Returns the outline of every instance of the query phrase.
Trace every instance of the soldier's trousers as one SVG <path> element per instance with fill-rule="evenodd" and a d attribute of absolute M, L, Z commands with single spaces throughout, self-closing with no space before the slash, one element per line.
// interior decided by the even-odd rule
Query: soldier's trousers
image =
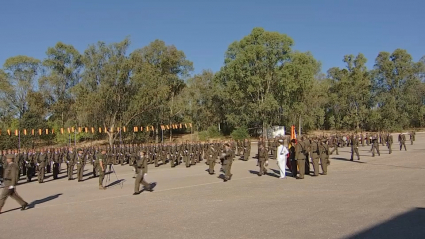
<path fill-rule="evenodd" d="M 188 156 L 184 156 L 185 163 L 186 167 L 190 167 L 190 157 Z"/>
<path fill-rule="evenodd" d="M 16 190 L 16 188 L 11 190 L 6 187 L 5 186 L 0 196 L 0 210 L 4 205 L 6 200 L 9 196 L 15 200 L 22 206 L 23 206 L 26 204 L 27 204 L 18 194 Z"/>
<path fill-rule="evenodd" d="M 67 173 L 68 171 L 68 178 L 69 180 L 73 179 L 73 173 L 74 165 L 68 164 Z"/>
<path fill-rule="evenodd" d="M 267 171 L 267 170 L 265 166 L 266 159 L 260 159 L 259 161 L 259 165 L 260 169 L 258 174 L 261 176 L 262 175 L 268 172 Z"/>
<path fill-rule="evenodd" d="M 99 169 L 99 186 L 103 186 L 104 174 L 105 176 L 104 172 L 100 166 Z"/>
<path fill-rule="evenodd" d="M 411 138 L 411 145 L 413 145 L 413 140 Z"/>
<path fill-rule="evenodd" d="M 57 179 L 58 178 L 59 170 L 59 163 L 53 163 L 53 179 Z"/>
<path fill-rule="evenodd" d="M 97 173 L 99 165 L 96 163 L 94 163 L 93 166 L 93 172 L 92 170 L 93 174 L 93 177 L 97 177 Z"/>
<path fill-rule="evenodd" d="M 224 171 L 224 178 L 225 180 L 229 180 L 232 175 L 231 172 L 231 168 L 233 161 L 232 159 L 228 160 L 225 160 L 224 163 L 223 167 Z"/>
<path fill-rule="evenodd" d="M 327 175 L 327 171 L 328 161 L 329 160 L 327 155 L 325 154 L 326 155 L 321 155 L 320 157 L 320 161 L 322 169 L 323 175 Z"/>
<path fill-rule="evenodd" d="M 356 155 L 358 160 L 359 159 L 360 159 L 358 148 L 354 147 L 353 149 L 352 147 L 351 154 L 351 159 L 352 161 L 355 153 Z"/>
<path fill-rule="evenodd" d="M 145 188 L 149 189 L 150 188 L 150 184 L 145 181 L 144 176 L 144 172 L 142 171 L 139 173 L 138 173 L 135 180 L 134 191 L 136 193 L 140 192 L 140 184 L 142 184 Z"/>
<path fill-rule="evenodd" d="M 317 158 L 312 158 L 312 161 L 314 170 L 314 174 L 315 176 L 319 175 L 319 157 L 315 157 Z"/>
<path fill-rule="evenodd" d="M 297 174 L 297 161 L 295 160 L 291 160 L 291 172 L 293 177 L 296 178 Z"/>
<path fill-rule="evenodd" d="M 305 165 L 305 174 L 309 175 L 310 173 L 310 161 L 308 153 L 306 156 Z"/>
<path fill-rule="evenodd" d="M 170 155 L 170 160 L 169 158 L 171 167 L 175 167 L 176 162 L 177 164 L 179 163 L 177 162 L 176 161 L 176 156 L 174 155 Z"/>
<path fill-rule="evenodd" d="M 299 159 L 298 158 L 297 163 L 299 170 L 299 178 L 303 179 L 305 174 L 305 161 L 307 160 L 303 159 Z"/>
<path fill-rule="evenodd" d="M 375 155 L 375 149 L 377 151 L 378 155 L 380 155 L 379 148 L 374 146 L 372 146 L 372 157 L 376 156 Z"/>
<path fill-rule="evenodd" d="M 401 152 L 403 145 L 406 152 L 407 151 L 405 143 L 403 142 L 404 143 L 400 143 L 400 150 Z"/>
<path fill-rule="evenodd" d="M 51 163 L 48 163 L 46 167 L 46 171 L 47 173 L 51 173 Z"/>
<path fill-rule="evenodd" d="M 22 163 L 22 175 L 26 176 L 24 175 L 26 175 L 27 168 L 25 164 L 26 163 Z"/>
<path fill-rule="evenodd" d="M 392 152 L 392 148 L 391 144 L 388 144 L 389 154 L 393 153 Z"/>
<path fill-rule="evenodd" d="M 32 167 L 28 167 L 26 171 L 27 181 L 27 182 L 31 182 L 32 177 L 33 175 L 33 171 L 32 173 L 33 169 Z"/>
<path fill-rule="evenodd" d="M 210 159 L 208 160 L 209 168 L 209 172 L 210 174 L 214 174 L 215 170 L 214 172 L 215 164 L 216 164 L 215 160 Z"/>
<path fill-rule="evenodd" d="M 45 174 L 45 169 L 44 164 L 42 167 L 40 164 L 39 168 L 38 177 L 38 181 L 39 183 L 43 183 Z"/>
<path fill-rule="evenodd" d="M 80 163 L 78 164 L 77 165 L 77 177 L 78 181 L 81 181 L 83 178 L 84 166 L 85 165 Z"/>

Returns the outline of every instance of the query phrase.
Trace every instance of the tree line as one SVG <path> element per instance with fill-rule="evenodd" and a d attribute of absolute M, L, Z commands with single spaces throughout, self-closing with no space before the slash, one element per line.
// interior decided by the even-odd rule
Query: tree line
<path fill-rule="evenodd" d="M 416 63 L 405 49 L 397 49 L 393 52 L 379 52 L 372 70 L 366 67 L 367 60 L 362 53 L 343 56 L 344 68 L 333 67 L 327 70 L 327 74 L 322 73 L 321 64 L 310 52 L 293 51 L 294 41 L 290 36 L 276 32 L 265 31 L 261 28 L 254 28 L 250 34 L 230 44 L 224 56 L 224 64 L 218 72 L 207 70 L 193 76 L 193 64 L 180 49 L 156 39 L 147 46 L 128 52 L 131 43 L 129 37 L 118 43 L 107 44 L 102 42 L 90 45 L 81 53 L 71 45 L 60 42 L 48 48 L 44 60 L 21 55 L 8 58 L 0 71 L 0 126 L 2 130 L 0 148 L 17 147 L 17 137 L 10 137 L 3 132 L 7 129 L 38 129 L 51 128 L 58 132 L 62 128 L 83 126 L 112 128 L 155 125 L 155 132 L 128 132 L 124 133 L 110 132 L 106 135 L 81 133 L 73 136 L 77 141 L 101 139 L 107 139 L 111 145 L 116 140 L 137 141 L 165 138 L 172 139 L 173 134 L 185 133 L 189 129 L 178 129 L 167 131 L 165 137 L 159 126 L 192 121 L 194 130 L 207 138 L 217 134 L 232 135 L 255 135 L 270 125 L 299 125 L 305 131 L 314 130 L 398 131 L 406 128 L 423 127 L 425 111 L 425 57 Z M 66 144 L 72 135 L 58 134 L 20 137 L 21 144 L 27 147 L 41 141 L 50 144 Z"/>

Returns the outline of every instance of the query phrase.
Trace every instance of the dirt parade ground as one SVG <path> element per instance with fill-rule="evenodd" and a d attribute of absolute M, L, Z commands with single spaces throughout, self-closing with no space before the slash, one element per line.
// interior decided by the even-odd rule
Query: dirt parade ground
<path fill-rule="evenodd" d="M 425 134 L 418 132 L 414 145 L 406 143 L 407 151 L 400 151 L 396 141 L 393 145 L 393 152 L 390 156 L 386 147 L 380 146 L 381 156 L 371 157 L 369 146 L 359 147 L 361 160 L 350 161 L 350 147 L 339 148 L 339 155 L 330 155 L 331 164 L 328 168 L 328 175 L 315 177 L 306 176 L 304 180 L 297 180 L 293 178 L 279 179 L 276 160 L 269 160 L 268 174 L 261 177 L 257 176 L 258 169 L 254 155 L 257 151 L 257 142 L 252 143 L 251 159 L 247 162 L 236 160 L 232 167 L 233 179 L 227 182 L 207 173 L 207 165 L 203 162 L 186 169 L 183 164 L 172 169 L 169 164 L 157 167 L 150 165 L 146 181 L 158 183 L 153 192 L 143 192 L 139 195 L 133 195 L 134 181 L 132 167 L 115 165 L 115 172 L 106 176 L 108 190 L 98 190 L 98 178 L 91 178 L 91 165 L 86 165 L 84 182 L 68 181 L 63 163 L 60 179 L 52 181 L 51 173 L 42 185 L 35 181 L 27 184 L 22 176 L 16 191 L 31 205 L 27 211 L 20 211 L 17 202 L 8 198 L 0 216 L 0 238 L 26 239 L 31 238 L 49 239 L 54 238 L 69 239 L 101 238 L 105 239 L 130 238 L 281 238 L 425 238 Z M 216 164 L 216 173 L 220 166 Z"/>

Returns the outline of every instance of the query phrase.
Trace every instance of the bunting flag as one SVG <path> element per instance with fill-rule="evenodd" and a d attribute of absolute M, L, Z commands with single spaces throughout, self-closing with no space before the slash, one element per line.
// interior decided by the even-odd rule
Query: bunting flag
<path fill-rule="evenodd" d="M 63 134 L 65 133 L 65 129 L 67 130 L 68 134 L 73 133 L 90 133 L 91 128 L 91 133 L 95 133 L 95 127 L 77 127 L 73 126 L 75 127 L 60 128 L 60 133 Z M 181 123 L 179 124 L 175 124 L 159 125 L 160 129 L 163 131 L 175 129 L 184 128 L 182 127 L 189 128 L 193 127 L 192 123 Z M 55 133 L 55 128 L 50 129 L 46 128 L 44 129 L 31 129 L 31 135 L 36 135 L 37 131 L 40 136 L 44 134 L 46 135 Z M 108 131 L 108 127 L 104 127 L 103 133 L 116 133 L 127 132 L 126 125 L 121 127 L 115 127 L 117 128 L 111 127 Z M 29 131 L 26 129 L 15 129 L 7 129 L 7 135 L 12 136 L 12 135 L 19 136 L 21 132 L 25 135 L 30 135 Z M 143 132 L 143 126 L 137 127 L 139 126 L 133 126 L 133 132 Z M 155 126 L 146 126 L 145 129 L 147 132 L 151 131 L 155 131 Z M 295 127 L 293 125 L 291 132 L 292 136 Z M 102 127 L 98 128 L 99 133 L 102 133 Z M 1 136 L 1 129 L 0 134 Z"/>

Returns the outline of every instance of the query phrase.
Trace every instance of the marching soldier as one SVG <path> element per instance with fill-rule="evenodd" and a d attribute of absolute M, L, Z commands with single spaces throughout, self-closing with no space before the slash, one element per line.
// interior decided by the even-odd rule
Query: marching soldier
<path fill-rule="evenodd" d="M 16 190 L 16 185 L 17 183 L 16 178 L 16 174 L 18 174 L 18 165 L 13 162 L 14 158 L 14 155 L 10 154 L 6 156 L 6 164 L 7 162 L 4 172 L 4 188 L 0 196 L 0 212 L 1 214 L 1 210 L 4 205 L 6 200 L 9 196 L 17 201 L 21 206 L 21 210 L 25 210 L 28 206 L 28 203 L 21 198 L 18 194 Z"/>
<path fill-rule="evenodd" d="M 352 135 L 350 140 L 351 142 L 350 141 L 351 149 L 351 159 L 349 160 L 353 161 L 353 157 L 355 153 L 357 157 L 357 160 L 360 160 L 359 151 L 358 152 L 359 143 L 358 136 L 356 135 Z"/>
<path fill-rule="evenodd" d="M 40 153 L 37 158 L 37 165 L 39 169 L 38 178 L 38 182 L 40 183 L 44 183 L 45 171 L 46 163 L 48 160 L 48 156 L 45 150 L 46 149 L 42 149 Z"/>
<path fill-rule="evenodd" d="M 405 135 L 402 133 L 399 135 L 400 150 L 401 152 L 403 145 L 406 152 L 407 151 L 405 143 L 406 139 Z"/>
<path fill-rule="evenodd" d="M 372 157 L 375 157 L 375 150 L 377 151 L 378 155 L 379 156 L 380 156 L 379 145 L 378 139 L 377 135 L 374 135 L 372 138 Z"/>
<path fill-rule="evenodd" d="M 207 155 L 207 159 L 209 167 L 209 174 L 211 175 L 215 174 L 215 170 L 214 170 L 216 162 L 216 156 L 217 154 L 213 144 L 212 143 L 206 153 Z"/>
<path fill-rule="evenodd" d="M 136 175 L 135 182 L 134 191 L 133 195 L 137 195 L 141 193 L 140 188 L 140 184 L 142 184 L 147 191 L 152 192 L 155 185 L 153 184 L 147 183 L 144 178 L 145 178 L 146 173 L 147 169 L 146 152 L 142 151 L 136 161 L 136 171 L 137 177 Z"/>
<path fill-rule="evenodd" d="M 413 131 L 409 133 L 410 137 L 411 145 L 413 145 L 413 144 L 414 139 L 413 141 L 414 137 Z"/>

